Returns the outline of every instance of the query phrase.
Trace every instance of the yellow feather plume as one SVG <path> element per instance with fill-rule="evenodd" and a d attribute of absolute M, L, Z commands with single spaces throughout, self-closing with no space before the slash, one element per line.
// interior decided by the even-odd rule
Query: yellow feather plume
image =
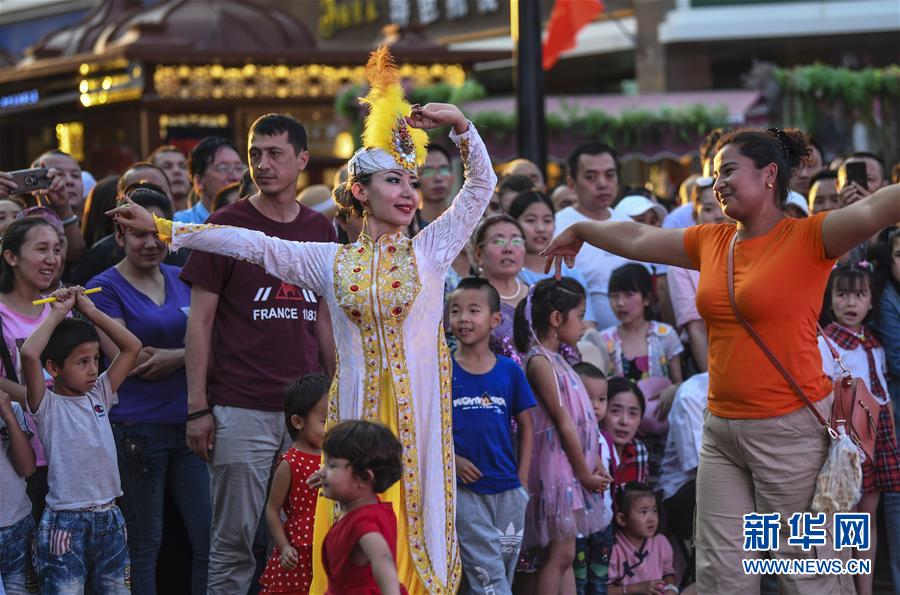
<path fill-rule="evenodd" d="M 380 148 L 390 153 L 401 166 L 408 170 L 416 170 L 424 164 L 428 142 L 428 135 L 422 130 L 409 127 L 403 118 L 411 112 L 411 106 L 405 99 L 403 90 L 400 84 L 398 69 L 387 47 L 382 46 L 371 54 L 366 66 L 366 72 L 370 87 L 368 94 L 359 101 L 369 106 L 369 114 L 364 118 L 363 145 L 367 148 Z"/>

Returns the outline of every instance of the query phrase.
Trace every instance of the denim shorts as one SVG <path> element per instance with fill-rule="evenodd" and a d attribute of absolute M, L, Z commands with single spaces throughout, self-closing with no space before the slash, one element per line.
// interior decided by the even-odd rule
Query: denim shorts
<path fill-rule="evenodd" d="M 7 595 L 20 595 L 37 592 L 36 578 L 32 564 L 31 546 L 34 533 L 34 522 L 30 513 L 18 521 L 9 526 L 0 528 L 0 578 L 2 578 L 2 586 Z"/>
<path fill-rule="evenodd" d="M 114 505 L 96 511 L 59 511 L 45 510 L 36 534 L 34 553 L 41 592 L 65 595 L 71 593 L 84 593 L 86 586 L 93 592 L 113 595 L 130 594 L 130 566 L 124 518 L 118 507 Z"/>

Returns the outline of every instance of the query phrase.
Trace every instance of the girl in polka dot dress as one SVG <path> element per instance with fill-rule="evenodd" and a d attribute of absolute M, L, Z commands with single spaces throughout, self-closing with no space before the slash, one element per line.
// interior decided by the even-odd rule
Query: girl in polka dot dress
<path fill-rule="evenodd" d="M 262 588 L 260 593 L 276 593 L 307 594 L 311 585 L 313 529 L 318 491 L 307 485 L 307 478 L 320 467 L 327 409 L 327 394 L 331 380 L 320 374 L 311 374 L 289 387 L 285 401 L 285 417 L 288 430 L 293 440 L 292 446 L 282 457 L 275 472 L 266 509 L 266 521 L 275 546 L 260 581 Z M 282 510 L 286 519 L 282 525 Z"/>

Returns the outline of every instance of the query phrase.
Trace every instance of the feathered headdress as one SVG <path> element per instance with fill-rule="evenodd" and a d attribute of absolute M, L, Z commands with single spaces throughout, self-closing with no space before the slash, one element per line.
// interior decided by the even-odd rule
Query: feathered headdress
<path fill-rule="evenodd" d="M 405 120 L 411 109 L 410 104 L 405 100 L 396 65 L 387 47 L 381 47 L 371 54 L 366 66 L 366 72 L 370 87 L 368 94 L 359 100 L 370 108 L 364 121 L 363 146 L 351 159 L 348 166 L 351 177 L 391 169 L 398 169 L 415 172 L 424 164 L 429 136 L 422 130 L 409 127 Z"/>

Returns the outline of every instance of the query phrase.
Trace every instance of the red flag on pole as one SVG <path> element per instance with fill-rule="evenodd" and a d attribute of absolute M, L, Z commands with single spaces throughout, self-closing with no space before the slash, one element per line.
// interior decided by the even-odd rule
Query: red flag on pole
<path fill-rule="evenodd" d="M 543 45 L 543 70 L 550 70 L 556 63 L 560 55 L 564 52 L 575 47 L 575 39 L 578 32 L 605 9 L 601 0 L 556 0 L 547 27 L 547 35 Z"/>

